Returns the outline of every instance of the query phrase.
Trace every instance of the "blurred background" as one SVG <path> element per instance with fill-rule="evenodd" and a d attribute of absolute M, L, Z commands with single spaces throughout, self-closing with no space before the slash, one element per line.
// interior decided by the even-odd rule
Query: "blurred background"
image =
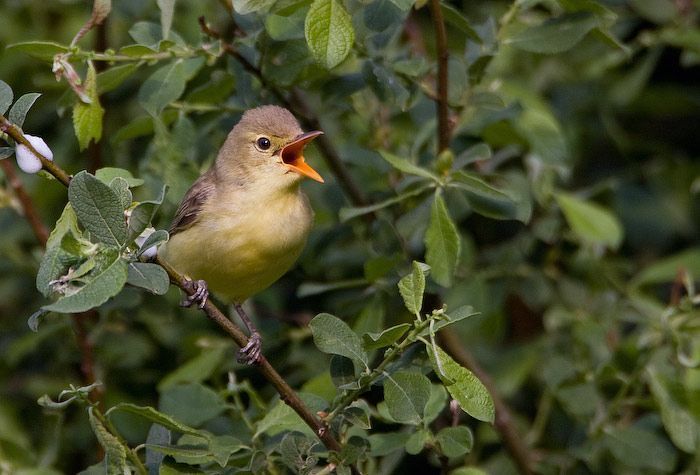
<path fill-rule="evenodd" d="M 71 173 L 108 166 L 126 168 L 146 183 L 133 191 L 135 199 L 153 199 L 164 183 L 170 188 L 154 224 L 166 230 L 179 200 L 196 177 L 209 166 L 225 136 L 247 108 L 288 98 L 321 126 L 366 201 L 353 200 L 327 164 L 328 151 L 310 147 L 307 158 L 327 179 L 326 184 L 303 183 L 316 212 L 316 226 L 298 266 L 249 305 L 264 334 L 264 352 L 292 386 L 314 391 L 328 375 L 328 361 L 313 348 L 306 324 L 317 313 L 328 312 L 343 318 L 358 331 L 376 331 L 408 319 L 395 286 L 414 258 L 422 260 L 431 200 L 426 194 L 401 199 L 369 218 L 340 219 L 353 206 L 384 201 L 411 189 L 413 182 L 385 162 L 377 151 L 385 149 L 430 169 L 468 169 L 513 198 L 507 210 L 489 196 L 450 190 L 444 194 L 462 244 L 456 274 L 450 285 L 428 284 L 436 306 L 472 305 L 480 314 L 457 325 L 458 345 L 484 369 L 513 413 L 513 423 L 540 473 L 697 473 L 700 441 L 700 330 L 694 284 L 700 274 L 699 220 L 700 216 L 700 35 L 697 0 L 519 1 L 445 2 L 449 51 L 450 154 L 437 156 L 435 96 L 436 57 L 434 28 L 428 6 L 397 0 L 345 1 L 356 35 L 349 56 L 330 72 L 315 62 L 304 40 L 304 16 L 310 2 L 266 2 L 267 10 L 240 16 L 224 1 L 177 2 L 172 27 L 176 45 L 195 49 L 211 41 L 196 19 L 201 16 L 259 70 L 256 76 L 232 55 L 210 56 L 187 82 L 185 92 L 153 122 L 138 99 L 141 86 L 163 61 L 95 62 L 99 73 L 124 64 L 138 64 L 99 98 L 105 112 L 102 139 L 81 151 L 72 124 L 73 90 L 53 75 L 50 55 L 42 60 L 8 44 L 41 40 L 67 45 L 91 14 L 88 2 L 7 0 L 0 3 L 0 78 L 12 87 L 15 99 L 30 91 L 42 93 L 22 126 L 25 132 L 45 138 L 58 164 Z M 179 309 L 177 288 L 157 297 L 130 287 L 95 311 L 73 316 L 50 314 L 31 332 L 26 320 L 47 301 L 36 289 L 35 280 L 43 252 L 5 167 L 0 186 L 0 473 L 76 473 L 102 458 L 82 406 L 57 411 L 40 408 L 36 399 L 99 380 L 105 383 L 97 396 L 103 408 L 125 401 L 156 407 L 168 389 L 167 377 L 184 364 L 206 354 L 197 383 L 223 392 L 230 370 L 269 397 L 273 394 L 255 371 L 235 364 L 235 347 L 197 311 Z M 104 51 L 147 41 L 141 21 L 160 26 L 161 13 L 155 1 L 115 1 L 107 21 L 78 42 L 81 51 Z M 477 442 L 467 462 L 493 474 L 518 473 L 517 465 L 492 425 L 469 422 Z M 7 158 L 43 223 L 50 231 L 67 201 L 65 187 L 41 176 L 24 174 Z M 427 456 L 405 456 L 393 473 L 440 473 Z M 148 424 L 124 417 L 118 428 L 133 445 L 143 442 Z M 589 15 L 596 23 L 572 21 L 559 30 L 535 30 L 536 26 L 564 15 Z M 612 222 L 612 229 L 603 230 L 590 206 Z M 565 209 L 571 195 L 586 208 Z M 85 77 L 85 61 L 75 62 L 76 71 Z"/>

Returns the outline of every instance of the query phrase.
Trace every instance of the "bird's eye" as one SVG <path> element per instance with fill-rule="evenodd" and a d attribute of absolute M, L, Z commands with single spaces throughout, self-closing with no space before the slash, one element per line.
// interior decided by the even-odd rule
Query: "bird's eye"
<path fill-rule="evenodd" d="M 257 139 L 256 144 L 259 149 L 263 151 L 268 150 L 271 146 L 271 140 L 266 137 L 261 137 Z"/>

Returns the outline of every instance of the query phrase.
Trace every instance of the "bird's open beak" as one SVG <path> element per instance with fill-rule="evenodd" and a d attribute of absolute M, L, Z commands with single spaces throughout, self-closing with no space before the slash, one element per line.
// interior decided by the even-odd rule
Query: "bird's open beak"
<path fill-rule="evenodd" d="M 303 154 L 303 150 L 307 143 L 324 133 L 320 131 L 313 131 L 302 134 L 297 137 L 290 143 L 283 147 L 280 154 L 283 162 L 290 170 L 322 183 L 324 182 L 323 178 L 310 166 L 305 161 Z"/>

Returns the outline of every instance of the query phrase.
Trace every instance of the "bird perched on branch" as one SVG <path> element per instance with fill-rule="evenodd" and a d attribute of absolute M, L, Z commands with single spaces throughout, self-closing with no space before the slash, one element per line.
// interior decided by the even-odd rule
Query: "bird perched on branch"
<path fill-rule="evenodd" d="M 211 291 L 233 304 L 250 333 L 249 343 L 239 352 L 239 361 L 254 364 L 261 355 L 261 337 L 241 306 L 246 299 L 269 286 L 289 270 L 301 253 L 312 225 L 313 213 L 306 197 L 300 190 L 300 183 L 304 176 L 323 183 L 322 177 L 304 161 L 303 150 L 305 145 L 323 133 L 318 131 L 304 133 L 295 117 L 285 108 L 269 105 L 247 111 L 229 134 L 212 167 L 193 184 L 181 202 L 170 230 L 170 240 L 159 251 L 160 256 L 191 280 L 193 295 L 187 297 L 182 305 L 189 306 L 196 303 L 203 307 Z"/>

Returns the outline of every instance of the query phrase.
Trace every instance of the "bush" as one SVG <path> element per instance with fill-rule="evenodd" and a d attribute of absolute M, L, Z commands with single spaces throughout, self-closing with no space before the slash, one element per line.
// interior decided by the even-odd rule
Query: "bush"
<path fill-rule="evenodd" d="M 671 0 L 521 2 L 353 1 L 114 2 L 95 0 L 91 17 L 82 4 L 12 3 L 2 6 L 4 51 L 0 87 L 0 160 L 6 181 L 0 193 L 1 336 L 0 469 L 2 473 L 425 473 L 696 473 L 700 430 L 696 276 L 700 275 L 698 239 L 697 76 L 700 48 L 696 4 Z M 177 306 L 187 282 L 163 260 L 149 261 L 142 252 L 168 239 L 167 227 L 189 185 L 210 166 L 225 136 L 245 110 L 271 102 L 289 108 L 306 130 L 324 130 L 306 156 L 327 182 L 303 184 L 316 214 L 316 224 L 297 267 L 247 305 L 261 329 L 265 357 L 259 366 L 238 365 L 234 354 L 247 338 L 212 302 L 201 311 Z M 151 225 L 156 230 L 145 244 L 138 237 Z"/>

